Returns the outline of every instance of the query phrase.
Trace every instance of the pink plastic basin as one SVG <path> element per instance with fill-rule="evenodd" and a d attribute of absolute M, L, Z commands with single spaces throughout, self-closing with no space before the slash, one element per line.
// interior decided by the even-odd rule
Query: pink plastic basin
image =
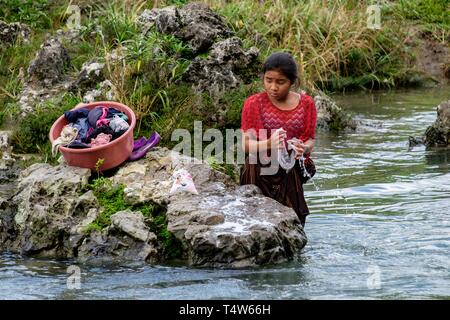
<path fill-rule="evenodd" d="M 129 127 L 127 131 L 118 138 L 107 144 L 84 149 L 74 149 L 61 146 L 59 149 L 68 165 L 84 168 L 88 168 L 92 170 L 96 170 L 96 165 L 99 160 L 103 159 L 103 164 L 99 167 L 99 171 L 104 171 L 115 167 L 123 163 L 130 155 L 132 151 L 134 142 L 133 131 L 136 124 L 136 118 L 134 112 L 130 108 L 123 104 L 117 102 L 107 101 L 100 101 L 87 104 L 81 105 L 73 109 L 85 108 L 92 109 L 100 105 L 105 106 L 112 107 L 126 114 L 128 118 Z M 50 130 L 49 137 L 52 143 L 59 137 L 63 127 L 69 123 L 63 115 L 55 121 Z"/>

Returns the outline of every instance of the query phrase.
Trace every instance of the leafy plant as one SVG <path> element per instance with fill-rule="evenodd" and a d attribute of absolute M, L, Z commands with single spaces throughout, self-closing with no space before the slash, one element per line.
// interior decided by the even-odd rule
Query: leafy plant
<path fill-rule="evenodd" d="M 66 111 L 74 107 L 79 101 L 77 97 L 70 94 L 64 94 L 60 102 L 54 102 L 50 101 L 37 105 L 33 112 L 27 114 L 21 119 L 19 121 L 13 132 L 12 139 L 12 143 L 15 152 L 22 153 L 34 153 L 39 152 L 43 153 L 50 162 L 55 162 L 56 158 L 51 155 L 51 147 L 48 135 L 51 127 L 56 120 Z"/>

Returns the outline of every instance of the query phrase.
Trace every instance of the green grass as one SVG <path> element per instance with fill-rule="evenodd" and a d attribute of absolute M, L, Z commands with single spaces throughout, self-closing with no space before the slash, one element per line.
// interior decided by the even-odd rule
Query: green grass
<path fill-rule="evenodd" d="M 89 235 L 93 230 L 100 231 L 111 224 L 110 217 L 117 212 L 129 209 L 139 214 L 138 211 L 146 218 L 146 222 L 152 232 L 156 234 L 158 243 L 162 246 L 163 251 L 163 255 L 169 259 L 175 259 L 181 257 L 182 253 L 182 244 L 176 239 L 174 235 L 167 230 L 167 222 L 166 209 L 162 207 L 150 202 L 142 204 L 132 205 L 125 202 L 124 195 L 124 185 L 113 185 L 110 179 L 102 177 L 96 179 L 88 185 L 88 189 L 93 191 L 100 204 L 101 211 L 97 219 L 86 227 L 84 232 Z"/>
<path fill-rule="evenodd" d="M 239 37 L 249 40 L 262 49 L 262 59 L 278 49 L 291 52 L 299 64 L 301 86 L 310 90 L 319 89 L 331 91 L 338 91 L 350 88 L 386 88 L 398 86 L 407 82 L 404 77 L 411 75 L 405 71 L 410 69 L 411 54 L 405 48 L 402 40 L 406 37 L 405 28 L 409 19 L 419 19 L 424 23 L 432 22 L 434 27 L 448 28 L 448 0 L 434 1 L 398 1 L 386 2 L 382 4 L 381 30 L 372 30 L 367 27 L 367 7 L 373 2 L 344 0 L 328 1 L 266 1 L 262 4 L 258 1 L 246 0 L 212 1 L 207 2 L 223 15 L 229 26 L 233 28 Z"/>
<path fill-rule="evenodd" d="M 56 98 L 52 101 L 48 101 L 37 105 L 33 113 L 28 113 L 25 117 L 21 118 L 14 128 L 12 138 L 12 145 L 15 153 L 39 153 L 43 155 L 46 163 L 47 162 L 55 164 L 58 156 L 53 157 L 51 153 L 51 145 L 48 135 L 51 127 L 56 120 L 58 118 L 66 111 L 74 107 L 80 101 L 77 97 L 71 94 L 64 94 L 61 96 Z M 17 114 L 20 110 L 17 110 L 10 115 L 14 118 L 18 118 Z"/>

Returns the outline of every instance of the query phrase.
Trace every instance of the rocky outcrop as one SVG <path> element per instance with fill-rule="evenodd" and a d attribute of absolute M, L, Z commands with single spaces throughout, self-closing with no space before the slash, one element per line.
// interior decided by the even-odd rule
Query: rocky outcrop
<path fill-rule="evenodd" d="M 220 17 L 206 5 L 201 3 L 190 3 L 179 9 L 174 6 L 158 9 L 146 10 L 137 18 L 137 23 L 140 27 L 143 33 L 148 32 L 151 28 L 155 27 L 158 32 L 165 34 L 170 34 L 185 42 L 192 51 L 194 55 L 207 51 L 218 38 L 226 38 L 232 35 L 231 31 L 225 24 Z"/>
<path fill-rule="evenodd" d="M 125 184 L 125 198 L 127 202 L 140 203 L 148 201 L 167 206 L 168 229 L 182 244 L 185 258 L 190 265 L 205 266 L 220 266 L 241 267 L 282 262 L 290 259 L 297 255 L 306 243 L 306 237 L 294 211 L 263 195 L 256 186 L 236 186 L 231 178 L 210 168 L 206 163 L 193 163 L 193 159 L 165 149 L 158 149 L 147 155 L 146 160 L 128 164 L 113 177 L 113 182 Z M 186 169 L 192 176 L 199 194 L 179 193 L 171 195 L 169 191 L 172 185 L 172 172 L 182 168 Z"/>
<path fill-rule="evenodd" d="M 28 82 L 41 87 L 49 88 L 58 83 L 62 82 L 64 79 L 65 70 L 70 66 L 70 59 L 66 48 L 56 38 L 52 38 L 44 42 L 36 56 L 30 64 L 28 70 Z"/>
<path fill-rule="evenodd" d="M 8 225 L 3 225 L 1 233 L 15 234 L 13 238 L 5 239 L 2 247 L 25 254 L 39 254 L 47 256 L 68 257 L 74 257 L 77 248 L 70 243 L 71 229 L 81 221 L 91 207 L 95 207 L 96 198 L 88 195 L 80 197 L 79 191 L 82 186 L 86 185 L 90 174 L 90 170 L 65 166 L 53 167 L 47 164 L 36 164 L 21 172 L 21 176 L 16 193 L 10 202 L 16 208 L 16 212 L 9 212 L 10 216 L 5 218 L 2 211 L 2 220 L 14 221 Z"/>
<path fill-rule="evenodd" d="M 66 33 L 77 39 L 78 34 L 78 30 L 69 30 L 68 32 L 59 34 L 56 38 L 51 38 L 44 43 L 34 59 L 30 63 L 23 90 L 21 93 L 19 100 L 23 116 L 30 112 L 32 112 L 37 103 L 52 100 L 57 101 L 57 97 L 63 93 L 69 91 L 83 95 L 83 102 L 88 103 L 100 98 L 113 100 L 112 85 L 110 81 L 104 79 L 104 68 L 105 64 L 94 60 L 84 63 L 79 73 L 74 76 L 69 75 L 67 71 L 71 66 L 70 59 L 67 49 L 63 46 L 61 41 Z"/>
<path fill-rule="evenodd" d="M 331 130 L 336 131 L 349 129 L 350 130 L 355 130 L 357 126 L 356 120 L 355 122 L 350 115 L 341 108 L 330 98 L 324 95 L 316 95 L 314 98 L 315 105 L 317 110 L 317 128 L 324 130 Z"/>
<path fill-rule="evenodd" d="M 30 63 L 27 73 L 23 90 L 20 96 L 19 101 L 23 116 L 32 111 L 37 103 L 49 100 L 53 98 L 62 92 L 67 91 L 71 83 L 65 74 L 70 65 L 70 59 L 67 50 L 57 38 L 50 38 L 43 44 L 33 60 Z"/>
<path fill-rule="evenodd" d="M 8 199 L 12 195 L 17 184 L 17 180 L 19 173 L 19 169 L 17 165 L 16 160 L 12 156 L 12 152 L 10 144 L 11 131 L 0 131 L 0 210 L 7 207 Z"/>
<path fill-rule="evenodd" d="M 229 90 L 236 88 L 244 84 L 243 74 L 245 70 L 250 71 L 255 64 L 259 55 L 259 51 L 255 46 L 246 51 L 242 50 L 242 42 L 238 37 L 234 37 L 215 43 L 211 48 L 210 55 L 206 58 L 196 57 L 189 66 L 184 75 L 183 80 L 193 84 L 193 88 L 198 92 L 208 91 L 211 96 L 218 97 Z"/>
<path fill-rule="evenodd" d="M 16 22 L 8 24 L 3 21 L 0 21 L 0 45 L 11 45 L 20 37 L 25 40 L 29 38 L 31 31 L 29 27 L 23 24 Z"/>
<path fill-rule="evenodd" d="M 105 80 L 104 74 L 104 70 L 105 64 L 98 62 L 94 60 L 84 63 L 77 77 L 73 82 L 70 89 L 72 91 L 78 91 L 85 92 L 88 90 L 95 89 L 98 83 L 99 83 Z"/>
<path fill-rule="evenodd" d="M 423 142 L 427 147 L 443 146 L 445 147 L 450 145 L 450 100 L 443 102 L 437 106 L 436 110 L 437 112 L 437 118 L 433 124 L 427 128 L 424 135 Z"/>
<path fill-rule="evenodd" d="M 60 165 L 53 167 L 47 164 L 35 164 L 22 172 L 17 189 L 13 196 L 2 203 L 0 214 L 0 250 L 9 250 L 20 253 L 53 257 L 76 257 L 83 260 L 114 259 L 140 260 L 155 263 L 164 262 L 167 256 L 161 243 L 173 237 L 172 245 L 182 253 L 177 257 L 194 266 L 209 266 L 242 267 L 278 263 L 292 259 L 298 255 L 307 242 L 306 237 L 294 211 L 263 195 L 256 186 L 237 186 L 231 178 L 210 168 L 205 162 L 194 163 L 192 158 L 186 157 L 164 148 L 157 148 L 139 161 L 125 164 L 111 179 L 114 185 L 124 184 L 124 199 L 131 209 L 143 204 L 153 204 L 164 209 L 166 228 L 154 229 L 156 218 L 143 215 L 139 210 L 127 209 L 111 214 L 110 225 L 101 230 L 85 231 L 98 218 L 102 210 L 94 193 L 86 188 L 90 174 L 90 170 Z M 173 172 L 181 168 L 188 170 L 192 175 L 199 194 L 184 193 L 170 194 Z"/>
<path fill-rule="evenodd" d="M 61 165 L 54 167 L 47 164 L 35 164 L 21 172 L 21 176 L 14 196 L 8 200 L 8 206 L 4 206 L 0 212 L 0 248 L 26 254 L 54 257 L 78 257 L 84 260 L 96 258 L 105 258 L 112 259 L 116 257 L 147 260 L 151 254 L 156 252 L 151 243 L 156 237 L 145 228 L 142 215 L 129 212 L 118 212 L 111 217 L 112 225 L 101 232 L 93 232 L 89 235 L 85 232 L 88 225 L 96 220 L 101 209 L 97 200 L 92 191 L 85 191 L 91 170 Z"/>
<path fill-rule="evenodd" d="M 244 50 L 240 39 L 234 36 L 232 31 L 225 25 L 221 18 L 206 5 L 199 3 L 190 3 L 179 9 L 173 6 L 160 9 L 145 10 L 136 21 L 144 33 L 153 28 L 161 33 L 173 35 L 185 43 L 195 57 L 183 76 L 184 81 L 192 84 L 195 91 L 200 92 L 208 92 L 211 96 L 219 98 L 229 90 L 248 82 L 258 72 L 256 64 L 260 51 L 255 47 Z M 196 56 L 205 52 L 209 53 L 207 57 Z"/>

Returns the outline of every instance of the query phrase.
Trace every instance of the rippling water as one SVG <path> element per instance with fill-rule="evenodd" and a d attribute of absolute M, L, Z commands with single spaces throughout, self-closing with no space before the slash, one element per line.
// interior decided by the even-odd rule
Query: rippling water
<path fill-rule="evenodd" d="M 313 184 L 306 185 L 306 196 L 311 212 L 305 229 L 309 240 L 300 261 L 273 267 L 247 270 L 195 269 L 184 267 L 152 266 L 142 264 L 87 266 L 81 265 L 81 289 L 67 289 L 67 268 L 74 261 L 55 261 L 27 258 L 5 253 L 0 255 L 0 298 L 35 299 L 234 299 L 450 299 L 450 150 L 425 151 L 423 147 L 407 149 L 408 136 L 419 136 L 435 119 L 435 108 L 441 101 L 450 99 L 450 88 L 370 94 L 359 94 L 335 97 L 344 108 L 352 112 L 364 123 L 357 132 L 337 135 L 319 133 L 314 156 L 318 170 Z"/>

